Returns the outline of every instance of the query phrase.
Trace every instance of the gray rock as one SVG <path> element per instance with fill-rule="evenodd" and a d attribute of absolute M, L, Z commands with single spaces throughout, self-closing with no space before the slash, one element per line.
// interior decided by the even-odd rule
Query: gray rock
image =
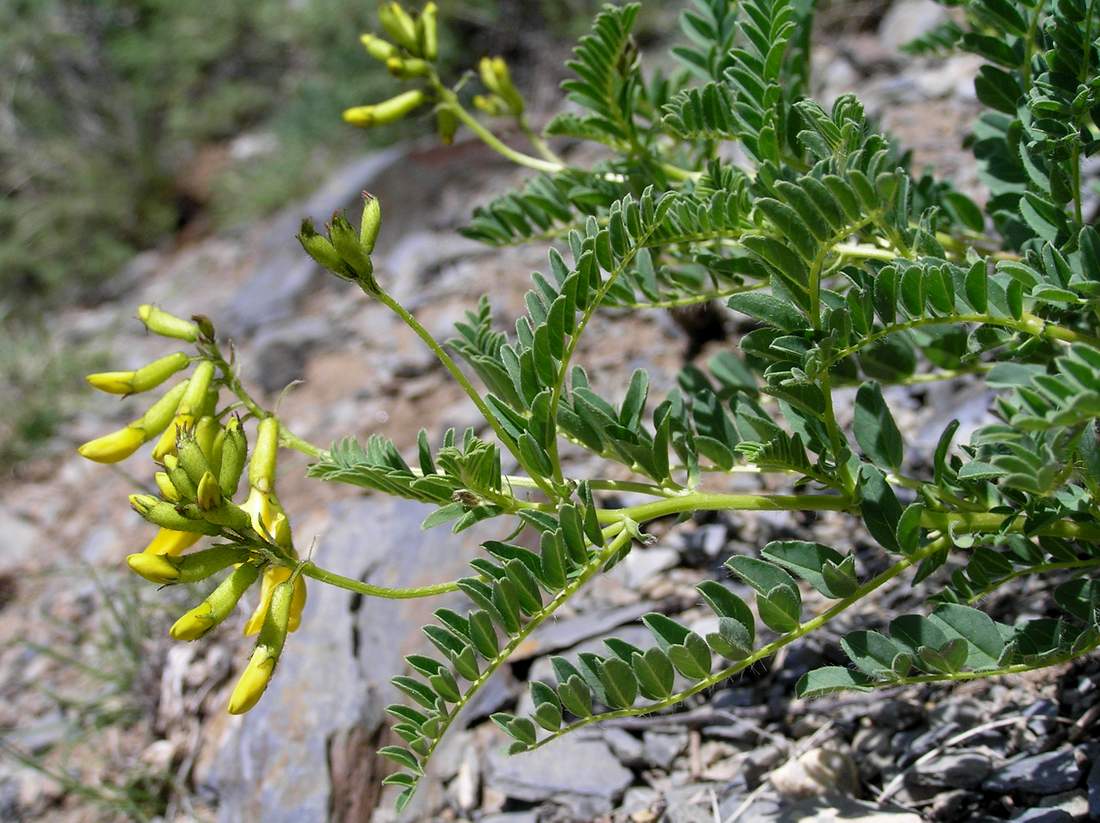
<path fill-rule="evenodd" d="M 655 604 L 650 601 L 609 609 L 586 612 L 573 617 L 543 624 L 518 646 L 510 660 L 516 661 L 551 653 L 574 645 L 598 635 L 602 636 L 621 625 L 636 620 L 646 613 L 654 610 Z"/>
<path fill-rule="evenodd" d="M 784 806 L 776 816 L 752 816 L 748 813 L 741 819 L 757 821 L 799 821 L 799 823 L 837 823 L 857 820 L 861 823 L 921 823 L 921 817 L 915 813 L 887 810 L 875 804 L 837 795 L 830 795 L 822 797 L 809 798 Z"/>
<path fill-rule="evenodd" d="M 917 785 L 930 786 L 940 786 L 963 789 L 969 789 L 978 786 L 992 772 L 993 766 L 988 756 L 972 751 L 958 751 L 946 753 L 915 767 L 910 774 Z"/>
<path fill-rule="evenodd" d="M 610 727 L 603 730 L 603 738 L 619 761 L 629 767 L 639 767 L 645 764 L 646 760 L 645 752 L 646 748 L 638 738 L 624 729 Z"/>
<path fill-rule="evenodd" d="M 339 170 L 304 203 L 295 204 L 282 211 L 268 226 L 268 240 L 252 273 L 233 297 L 217 322 L 218 328 L 234 336 L 249 335 L 258 329 L 293 315 L 298 303 L 308 295 L 320 272 L 316 263 L 304 253 L 295 237 L 301 220 L 307 217 L 318 223 L 328 220 L 335 211 L 348 207 L 357 201 L 362 190 L 372 185 L 387 170 L 394 166 L 408 150 L 399 146 L 356 159 Z"/>
<path fill-rule="evenodd" d="M 276 393 L 293 381 L 304 377 L 307 355 L 314 348 L 330 337 L 333 332 L 331 321 L 318 315 L 291 319 L 286 322 L 262 328 L 254 340 L 255 364 L 249 369 L 251 377 L 269 394 Z"/>
<path fill-rule="evenodd" d="M 678 565 L 680 558 L 679 552 L 671 548 L 657 546 L 649 548 L 636 549 L 630 553 L 620 566 L 618 573 L 622 575 L 625 584 L 631 588 L 637 588 L 661 573 Z"/>
<path fill-rule="evenodd" d="M 669 790 L 664 796 L 666 806 L 662 820 L 668 823 L 714 823 L 713 805 L 717 798 L 716 787 L 712 785 L 689 785 Z"/>
<path fill-rule="evenodd" d="M 982 783 L 982 789 L 991 792 L 1022 792 L 1041 795 L 1049 795 L 1067 791 L 1075 787 L 1082 777 L 1082 771 L 1076 760 L 1074 749 L 1068 748 L 1017 759 L 997 770 Z"/>
<path fill-rule="evenodd" d="M 1068 812 L 1058 809 L 1054 809 L 1032 808 L 1025 811 L 1017 817 L 1011 818 L 1016 823 L 1071 823 L 1075 819 Z"/>
<path fill-rule="evenodd" d="M 640 786 L 635 786 L 626 790 L 621 803 L 615 812 L 629 820 L 631 815 L 641 812 L 645 812 L 656 809 L 660 801 L 660 794 L 652 788 Z"/>
<path fill-rule="evenodd" d="M 684 750 L 688 743 L 688 734 L 684 732 L 669 733 L 650 731 L 646 731 L 643 736 L 644 757 L 646 761 L 659 768 L 667 771 L 672 765 L 675 760 Z"/>
<path fill-rule="evenodd" d="M 0 532 L 4 537 L 4 548 L 0 555 L 0 572 L 11 572 L 22 568 L 30 564 L 35 553 L 35 548 L 41 544 L 42 537 L 33 524 L 5 506 L 0 505 Z"/>
<path fill-rule="evenodd" d="M 219 823 L 249 822 L 284 823 L 319 820 L 355 820 L 375 804 L 382 765 L 372 754 L 387 704 L 401 699 L 388 678 L 403 670 L 402 655 L 423 650 L 426 642 L 417 630 L 447 598 L 394 601 L 366 598 L 332 586 L 312 585 L 300 630 L 289 638 L 278 669 L 262 701 L 244 718 L 233 720 L 217 754 L 210 786 L 219 797 Z M 473 550 L 472 540 L 458 541 L 443 552 L 438 536 L 419 530 L 425 507 L 403 500 L 352 499 L 332 506 L 329 530 L 322 536 L 314 556 L 316 562 L 341 574 L 386 586 L 416 586 L 461 575 Z M 413 806 L 442 791 L 433 778 L 426 780 Z"/>
<path fill-rule="evenodd" d="M 537 823 L 538 816 L 536 810 L 528 810 L 526 811 L 511 812 L 492 814 L 485 816 L 480 819 L 480 823 Z"/>
<path fill-rule="evenodd" d="M 883 47 L 889 51 L 895 52 L 904 44 L 928 31 L 947 18 L 945 9 L 931 0 L 901 0 L 890 5 L 879 26 L 878 34 Z"/>
<path fill-rule="evenodd" d="M 1095 819 L 1100 819 L 1100 758 L 1094 760 L 1089 772 L 1087 780 L 1087 787 L 1088 809 L 1089 815 Z"/>
<path fill-rule="evenodd" d="M 615 760 L 607 744 L 597 739 L 578 739 L 566 737 L 532 752 L 509 756 L 500 748 L 493 749 L 489 756 L 487 785 L 514 799 L 532 802 L 550 800 L 568 807 L 577 818 L 588 819 L 607 813 L 633 780 L 633 774 Z"/>

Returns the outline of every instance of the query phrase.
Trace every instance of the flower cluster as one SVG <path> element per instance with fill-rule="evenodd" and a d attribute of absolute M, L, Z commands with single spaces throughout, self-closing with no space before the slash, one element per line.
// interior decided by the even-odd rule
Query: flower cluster
<path fill-rule="evenodd" d="M 133 371 L 90 374 L 87 382 L 101 391 L 127 396 L 153 390 L 187 368 L 192 371 L 155 401 L 142 416 L 123 428 L 79 446 L 81 456 L 100 463 L 116 463 L 133 455 L 144 443 L 154 443 L 150 456 L 160 469 L 153 475 L 158 494 L 131 495 L 131 507 L 159 529 L 144 549 L 127 557 L 128 567 L 147 580 L 163 585 L 202 581 L 231 567 L 231 571 L 202 602 L 178 619 L 169 632 L 177 640 L 196 640 L 226 619 L 257 580 L 261 580 L 259 603 L 244 627 L 246 635 L 257 635 L 256 647 L 230 699 L 229 712 L 239 715 L 253 707 L 267 688 L 287 635 L 298 627 L 307 595 L 288 519 L 274 490 L 281 423 L 257 407 L 248 409 L 250 416 L 258 417 L 255 443 L 250 456 L 244 422 L 235 411 L 237 403 L 218 408 L 223 388 L 240 385 L 216 345 L 214 329 L 206 318 L 183 319 L 146 304 L 137 315 L 151 333 L 196 344 L 197 355 L 175 352 Z M 206 535 L 216 539 L 210 548 L 184 553 Z M 247 466 L 247 488 L 244 503 L 234 503 Z"/>

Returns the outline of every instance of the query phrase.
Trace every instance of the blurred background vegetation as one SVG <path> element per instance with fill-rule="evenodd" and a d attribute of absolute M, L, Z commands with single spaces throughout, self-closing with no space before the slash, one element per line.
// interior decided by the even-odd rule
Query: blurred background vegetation
<path fill-rule="evenodd" d="M 43 314 L 61 307 L 113 298 L 110 281 L 137 253 L 178 240 L 247 224 L 308 192 L 344 158 L 416 130 L 417 124 L 364 133 L 340 122 L 341 109 L 389 94 L 395 83 L 362 51 L 357 34 L 377 28 L 374 0 L 220 0 L 208 4 L 169 0 L 6 0 L 0 3 L 0 315 L 0 395 L 20 398 L 0 426 L 0 463 L 12 464 L 50 435 L 65 411 L 57 391 L 73 383 L 86 364 L 50 349 Z M 507 57 L 520 66 L 546 42 L 564 44 L 587 29 L 594 0 L 442 0 L 440 17 L 450 29 L 442 34 L 444 67 L 458 72 L 472 65 L 476 56 L 508 45 Z"/>

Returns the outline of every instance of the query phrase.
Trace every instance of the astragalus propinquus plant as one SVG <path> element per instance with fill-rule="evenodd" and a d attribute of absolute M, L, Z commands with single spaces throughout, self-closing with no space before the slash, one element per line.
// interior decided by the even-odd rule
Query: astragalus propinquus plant
<path fill-rule="evenodd" d="M 655 712 L 711 687 L 822 627 L 895 579 L 927 592 L 926 608 L 891 621 L 888 631 L 854 630 L 841 639 L 851 665 L 812 670 L 798 685 L 799 696 L 1016 674 L 1079 658 L 1099 645 L 1100 447 L 1093 417 L 1100 416 L 1100 244 L 1082 168 L 1100 143 L 1099 25 L 1092 0 L 973 0 L 957 4 L 952 21 L 908 47 L 926 53 L 963 49 L 985 58 L 974 83 L 984 111 L 974 126 L 972 148 L 989 199 L 983 208 L 942 180 L 913 174 L 908 155 L 873 127 L 855 96 L 843 96 L 827 111 L 809 98 L 810 2 L 697 0 L 682 16 L 683 42 L 672 50 L 682 69 L 672 76 L 644 72 L 632 32 L 638 5 L 605 6 L 575 50 L 565 90 L 572 106 L 535 134 L 504 60 L 488 57 L 452 87 L 436 71 L 436 7 L 381 6 L 381 34 L 363 34 L 365 48 L 408 87 L 394 98 L 345 111 L 346 121 L 363 126 L 430 114 L 445 142 L 463 128 L 509 159 L 539 173 L 522 188 L 476 210 L 465 233 L 492 245 L 539 242 L 551 249 L 512 331 L 498 330 L 488 297 L 472 307 L 452 340 L 438 341 L 392 296 L 370 258 L 382 218 L 378 202 L 367 195 L 360 229 L 338 214 L 323 234 L 304 224 L 300 243 L 319 264 L 392 310 L 427 345 L 485 418 L 480 429 L 419 436 L 416 452 L 405 456 L 381 433 L 322 448 L 303 441 L 250 395 L 205 317 L 183 320 L 149 305 L 138 310 L 149 331 L 195 344 L 134 372 L 92 375 L 92 385 L 117 394 L 143 393 L 191 369 L 130 426 L 80 447 L 90 460 L 118 462 L 152 442 L 158 495 L 134 495 L 132 507 L 161 530 L 128 565 L 158 585 L 223 578 L 171 631 L 175 639 L 196 640 L 217 626 L 259 581 L 259 604 L 245 628 L 258 642 L 228 705 L 237 714 L 259 700 L 301 615 L 308 581 L 384 598 L 426 597 L 461 589 L 467 610 L 440 609 L 424 631 L 439 654 L 411 656 L 392 681 L 412 702 L 388 708 L 406 745 L 382 750 L 403 769 L 387 777 L 406 805 L 436 746 L 460 710 L 528 635 L 593 579 L 647 540 L 646 523 L 714 510 L 839 512 L 861 524 L 885 554 L 885 571 L 866 576 L 850 556 L 817 542 L 781 539 L 727 560 L 728 569 L 755 591 L 755 609 L 717 580 L 698 586 L 719 627 L 705 637 L 656 612 L 643 618 L 657 644 L 644 650 L 610 637 L 604 653 L 553 659 L 556 682 L 532 682 L 532 716 L 495 715 L 519 753 L 602 719 Z M 276 494 L 276 455 L 284 447 L 312 456 L 311 476 L 423 502 L 431 507 L 423 528 L 457 532 L 485 520 L 499 521 L 501 539 L 487 541 L 466 578 L 419 589 L 384 589 L 305 560 Z M 751 318 L 755 328 L 702 367 L 686 366 L 668 396 L 651 398 L 643 369 L 607 398 L 594 392 L 576 350 L 594 314 L 710 303 Z M 948 420 L 932 454 L 915 453 L 896 424 L 881 387 L 952 380 L 982 381 L 994 391 L 990 423 L 963 443 Z M 1002 625 L 980 610 L 985 594 L 1023 575 L 1047 581 L 1043 618 Z M 602 144 L 603 161 L 575 167 L 550 148 L 549 136 Z M 784 493 L 731 494 L 712 491 L 728 473 L 760 473 Z M 563 469 L 562 453 L 596 454 L 610 467 L 604 476 L 575 477 Z M 850 432 L 838 426 L 834 389 L 857 386 Z M 503 143 L 488 124 L 503 122 L 530 143 L 530 154 Z M 803 613 L 804 585 L 834 602 L 818 614 Z M 611 496 L 626 494 L 633 505 L 610 507 Z M 188 552 L 205 535 L 213 545 Z"/>

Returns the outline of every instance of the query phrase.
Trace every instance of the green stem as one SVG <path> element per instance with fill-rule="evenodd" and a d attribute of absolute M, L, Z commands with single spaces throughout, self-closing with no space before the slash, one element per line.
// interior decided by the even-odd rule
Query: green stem
<path fill-rule="evenodd" d="M 513 149 L 504 143 L 461 106 L 453 92 L 440 88 L 444 100 L 440 105 L 448 110 L 490 148 L 512 162 L 537 171 L 553 174 L 562 171 L 566 168 L 562 163 L 541 159 Z"/>
<path fill-rule="evenodd" d="M 564 167 L 565 163 L 549 146 L 546 142 L 531 126 L 525 114 L 521 113 L 515 117 L 518 127 L 539 155 L 548 162 L 555 163 Z"/>
<path fill-rule="evenodd" d="M 458 590 L 457 580 L 420 587 L 404 588 L 390 588 L 377 586 L 332 572 L 317 566 L 310 560 L 300 566 L 300 573 L 306 576 L 331 585 L 367 596 L 389 599 L 410 599 L 434 596 Z"/>
<path fill-rule="evenodd" d="M 814 618 L 799 625 L 796 629 L 764 646 L 752 654 L 735 664 L 707 677 L 688 688 L 648 705 L 628 708 L 590 716 L 574 722 L 538 741 L 530 749 L 538 748 L 566 734 L 595 722 L 652 713 L 672 706 L 719 683 L 769 657 L 796 640 L 817 630 L 841 613 L 907 569 L 917 564 L 925 558 L 950 546 L 949 540 L 941 537 L 914 554 L 896 563 Z"/>
<path fill-rule="evenodd" d="M 609 523 L 628 518 L 640 523 L 669 515 L 699 511 L 741 510 L 746 511 L 847 511 L 854 505 L 848 498 L 835 495 L 777 495 L 708 493 L 698 492 L 675 496 L 667 499 L 619 509 L 602 510 L 597 513 L 601 522 Z"/>
<path fill-rule="evenodd" d="M 551 486 L 542 479 L 525 464 L 516 445 L 510 436 L 506 433 L 476 389 L 450 356 L 420 322 L 396 300 L 383 290 L 375 291 L 364 290 L 368 294 L 375 297 L 399 316 L 402 320 L 429 348 L 453 378 L 462 388 L 502 443 L 507 447 L 519 464 L 535 481 L 540 489 L 552 500 L 557 499 L 557 495 Z"/>
<path fill-rule="evenodd" d="M 1100 640 L 1079 650 L 1068 652 L 1057 656 L 1042 658 L 1038 663 L 1020 663 L 993 669 L 919 675 L 896 679 L 880 684 L 879 688 L 888 688 L 900 686 L 938 682 L 959 682 L 999 676 L 1024 673 L 1067 663 L 1091 653 L 1100 646 Z"/>
<path fill-rule="evenodd" d="M 1016 570 L 968 598 L 967 602 L 971 604 L 975 603 L 987 596 L 1000 587 L 1012 581 L 1021 577 L 1063 570 L 1090 568 L 1100 566 L 1100 558 L 1088 558 L 1072 561 L 1062 561 L 1036 564 Z"/>
<path fill-rule="evenodd" d="M 1037 337 L 1071 343 L 1082 342 L 1100 348 L 1100 339 L 1089 335 L 1049 323 L 1035 315 L 1026 313 L 1019 319 L 974 313 L 928 317 L 921 317 L 884 327 L 862 338 L 857 342 L 835 351 L 823 367 L 829 366 L 893 334 L 929 326 L 949 324 L 970 323 L 1004 327 Z"/>

